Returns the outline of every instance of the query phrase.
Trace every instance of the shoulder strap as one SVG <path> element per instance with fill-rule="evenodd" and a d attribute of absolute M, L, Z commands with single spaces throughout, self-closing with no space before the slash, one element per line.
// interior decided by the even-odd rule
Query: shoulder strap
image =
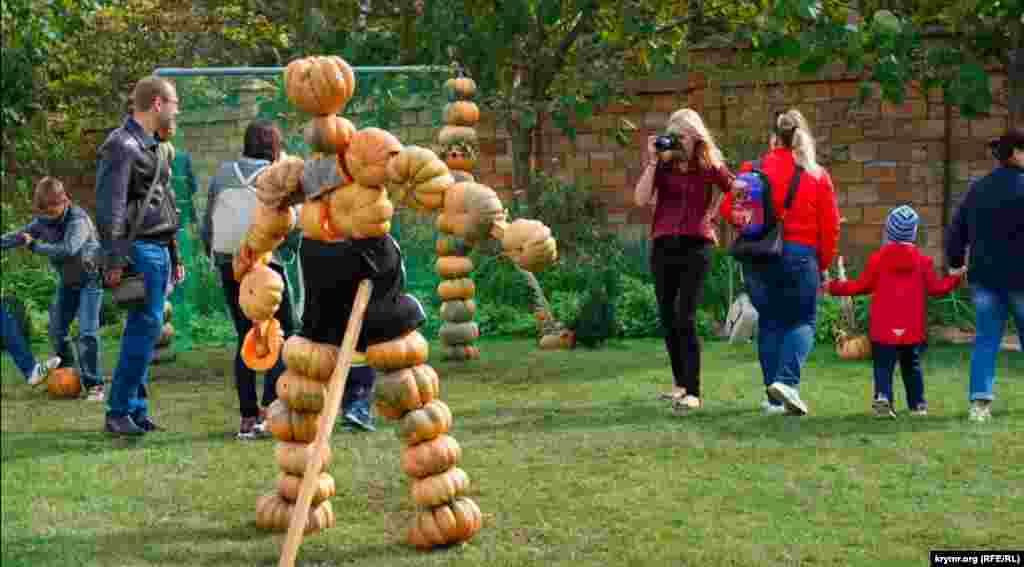
<path fill-rule="evenodd" d="M 233 166 L 236 177 L 239 183 L 244 187 L 251 188 L 252 182 L 265 170 L 269 167 L 268 163 L 259 167 L 247 178 L 242 174 L 238 164 L 238 162 L 234 162 Z"/>
<path fill-rule="evenodd" d="M 134 240 L 145 214 L 147 208 L 162 175 L 162 171 L 164 164 L 164 154 L 157 150 L 157 164 L 153 180 L 138 210 L 131 230 L 128 235 L 128 241 Z"/>
<path fill-rule="evenodd" d="M 793 176 L 789 185 L 786 198 L 784 204 L 784 211 L 789 211 L 800 183 L 800 179 L 804 170 L 802 166 L 797 165 Z"/>

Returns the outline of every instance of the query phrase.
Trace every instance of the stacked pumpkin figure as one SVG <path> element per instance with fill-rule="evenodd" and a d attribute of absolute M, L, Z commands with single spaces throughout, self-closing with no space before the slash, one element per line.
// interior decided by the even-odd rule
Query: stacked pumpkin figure
<path fill-rule="evenodd" d="M 388 237 L 395 202 L 425 213 L 440 210 L 439 227 L 467 246 L 489 237 L 500 240 L 506 255 L 524 269 L 535 271 L 550 265 L 556 257 L 556 246 L 547 227 L 537 221 L 521 220 L 508 224 L 496 192 L 467 178 L 457 183 L 444 160 L 427 148 L 402 145 L 390 132 L 375 128 L 358 129 L 339 115 L 355 90 L 353 70 L 339 57 L 308 57 L 291 62 L 284 73 L 288 99 L 314 117 L 306 135 L 315 152 L 308 160 L 290 157 L 276 161 L 253 184 L 260 202 L 234 264 L 242 309 L 254 326 L 243 342 L 242 358 L 249 367 L 259 370 L 270 368 L 282 352 L 287 370 L 276 385 L 279 398 L 268 410 L 268 428 L 279 441 L 275 454 L 282 473 L 275 493 L 262 496 L 257 503 L 257 526 L 286 531 L 308 462 L 316 459 L 317 488 L 306 526 L 307 534 L 336 524 L 329 499 L 335 492 L 333 477 L 326 473 L 331 454 L 314 454 L 313 446 L 331 378 L 340 355 L 338 346 L 295 336 L 284 343 L 280 325 L 274 316 L 281 301 L 284 280 L 267 265 L 272 251 L 298 222 L 304 238 L 329 243 Z M 415 327 L 393 328 L 406 323 L 388 317 L 388 304 L 373 297 L 368 305 L 364 333 L 372 321 L 378 335 L 382 320 L 387 322 L 384 338 L 367 338 L 366 362 L 380 373 L 375 388 L 379 415 L 399 420 L 399 436 L 404 443 L 402 469 L 413 478 L 413 499 L 423 507 L 409 533 L 409 542 L 423 548 L 469 540 L 482 524 L 479 507 L 464 495 L 469 485 L 468 475 L 457 466 L 462 450 L 449 434 L 453 414 L 440 398 L 438 373 L 428 365 L 428 344 Z M 464 311 L 456 318 L 450 305 L 444 311 L 463 324 L 472 320 L 472 281 L 462 277 L 444 281 L 445 289 L 463 289 L 452 293 Z M 472 268 L 463 255 L 442 253 L 445 274 L 467 276 Z M 348 320 L 339 313 L 338 328 L 344 329 Z M 465 252 L 461 244 L 450 251 Z M 291 205 L 303 203 L 298 213 Z"/>

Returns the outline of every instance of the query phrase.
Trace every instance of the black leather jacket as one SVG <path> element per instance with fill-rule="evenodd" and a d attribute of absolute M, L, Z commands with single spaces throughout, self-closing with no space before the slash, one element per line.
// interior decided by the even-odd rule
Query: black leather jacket
<path fill-rule="evenodd" d="M 96 217 L 99 236 L 107 267 L 123 267 L 131 258 L 131 242 L 128 238 L 137 214 L 156 174 L 158 141 L 143 129 L 133 118 L 129 117 L 122 126 L 112 131 L 98 151 Z M 176 207 L 174 193 L 170 184 L 171 164 L 165 161 L 152 197 L 145 210 L 134 240 L 160 243 L 170 246 L 172 259 L 177 262 L 175 235 L 179 227 L 179 212 Z"/>

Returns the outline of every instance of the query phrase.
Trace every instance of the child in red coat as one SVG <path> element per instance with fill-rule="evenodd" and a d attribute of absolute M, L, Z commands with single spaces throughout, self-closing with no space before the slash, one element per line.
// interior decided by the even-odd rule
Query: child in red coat
<path fill-rule="evenodd" d="M 941 296 L 952 292 L 960 283 L 964 270 L 955 270 L 941 280 L 936 275 L 932 258 L 921 253 L 915 244 L 919 219 L 917 214 L 910 206 L 901 206 L 891 212 L 886 223 L 886 241 L 880 250 L 871 255 L 864 273 L 855 281 L 830 281 L 825 285 L 829 294 L 840 296 L 872 294 L 870 310 L 870 336 L 873 348 L 875 395 L 873 406 L 876 415 L 880 417 L 895 417 L 892 387 L 895 364 L 899 362 L 906 391 L 908 407 L 913 415 L 923 415 L 927 413 L 922 372 L 920 366 L 920 355 L 927 341 L 926 318 L 926 296 Z"/>

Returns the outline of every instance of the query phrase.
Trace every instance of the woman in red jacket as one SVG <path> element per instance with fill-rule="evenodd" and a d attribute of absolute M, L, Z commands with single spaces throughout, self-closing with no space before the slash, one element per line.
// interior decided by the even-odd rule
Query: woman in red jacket
<path fill-rule="evenodd" d="M 887 243 L 871 256 L 864 272 L 856 281 L 830 281 L 827 287 L 829 294 L 843 296 L 872 294 L 870 313 L 870 335 L 873 345 L 874 376 L 875 390 L 873 408 L 877 417 L 895 417 L 892 386 L 895 364 L 899 361 L 907 398 L 908 407 L 913 415 L 926 415 L 927 409 L 919 358 L 926 340 L 926 295 L 939 296 L 948 294 L 960 284 L 963 269 L 952 271 L 951 275 L 941 279 L 936 276 L 932 258 L 921 253 L 915 244 L 919 217 L 910 206 L 902 206 L 890 212 L 886 227 Z"/>
<path fill-rule="evenodd" d="M 711 260 L 710 249 L 717 238 L 712 223 L 723 194 L 731 189 L 735 178 L 724 164 L 721 153 L 698 114 L 690 109 L 680 109 L 669 117 L 665 136 L 648 138 L 647 165 L 635 188 L 635 205 L 642 207 L 654 202 L 655 206 L 651 235 L 653 242 L 651 263 L 661 323 L 666 332 L 665 343 L 671 362 L 674 381 L 673 389 L 660 397 L 673 401 L 673 408 L 680 411 L 696 410 L 702 406 L 700 387 L 700 345 L 696 327 L 696 312 Z"/>
<path fill-rule="evenodd" d="M 776 260 L 744 264 L 746 281 L 751 300 L 759 315 L 758 352 L 768 399 L 763 405 L 766 412 L 805 415 L 809 410 L 798 392 L 802 367 L 814 345 L 817 297 L 823 271 L 831 264 L 837 248 L 839 229 L 839 215 L 831 177 L 816 161 L 814 139 L 804 118 L 798 110 L 792 109 L 777 117 L 775 131 L 777 146 L 760 158 L 760 168 L 771 181 L 774 208 L 784 220 L 783 240 L 784 244 L 783 256 Z M 744 215 L 734 215 L 731 193 L 721 209 L 725 218 L 734 225 L 743 227 Z M 786 194 L 798 166 L 800 178 L 790 209 L 784 212 Z"/>

